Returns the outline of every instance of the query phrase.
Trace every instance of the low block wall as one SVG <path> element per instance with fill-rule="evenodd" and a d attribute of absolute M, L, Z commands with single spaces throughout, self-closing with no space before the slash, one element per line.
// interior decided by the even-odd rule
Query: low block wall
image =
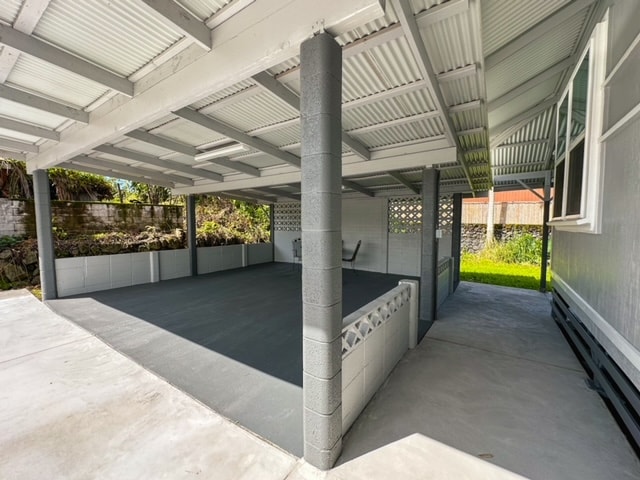
<path fill-rule="evenodd" d="M 439 308 L 446 299 L 453 291 L 453 263 L 454 259 L 451 257 L 446 257 L 439 260 L 438 267 L 437 299 L 437 307 Z"/>
<path fill-rule="evenodd" d="M 184 277 L 191 275 L 189 249 L 159 251 L 97 256 L 64 258 L 55 260 L 58 296 L 61 297 L 166 280 Z M 199 275 L 273 261 L 272 244 L 264 244 L 236 245 L 212 247 L 201 247 L 197 249 Z"/>
<path fill-rule="evenodd" d="M 417 295 L 418 287 L 416 281 L 401 281 L 400 285 L 343 319 L 342 344 L 342 433 L 347 431 L 402 357 L 408 348 L 415 346 L 417 336 L 418 316 Z"/>

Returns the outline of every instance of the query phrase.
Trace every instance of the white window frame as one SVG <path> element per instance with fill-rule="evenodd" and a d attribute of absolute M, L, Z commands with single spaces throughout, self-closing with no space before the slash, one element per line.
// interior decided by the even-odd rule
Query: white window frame
<path fill-rule="evenodd" d="M 557 130 L 559 129 L 560 109 L 563 101 L 568 98 L 566 127 L 564 132 L 556 131 L 556 146 L 561 133 L 565 136 L 565 151 L 557 155 L 554 167 L 564 160 L 564 178 L 561 214 L 553 217 L 548 224 L 558 230 L 588 233 L 601 233 L 603 164 L 602 145 L 599 138 L 602 134 L 604 110 L 604 87 L 607 51 L 607 32 L 608 22 L 606 14 L 604 19 L 597 24 L 581 56 L 557 105 Z M 572 141 L 570 137 L 572 107 L 573 81 L 588 52 L 589 54 L 589 78 L 587 98 L 586 124 L 584 132 Z M 585 142 L 583 167 L 580 214 L 566 215 L 569 182 L 570 152 L 583 138 Z M 551 213 L 554 214 L 555 206 Z"/>

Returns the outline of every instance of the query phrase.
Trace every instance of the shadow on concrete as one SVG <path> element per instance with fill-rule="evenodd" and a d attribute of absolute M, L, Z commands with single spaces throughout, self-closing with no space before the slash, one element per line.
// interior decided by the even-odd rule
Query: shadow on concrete
<path fill-rule="evenodd" d="M 246 268 L 137 286 L 91 293 L 48 302 L 52 309 L 90 331 L 115 348 L 223 415 L 241 424 L 296 455 L 302 455 L 302 330 L 301 269 L 285 263 L 270 263 Z M 350 313 L 396 286 L 399 280 L 407 277 L 360 271 L 343 270 L 343 313 Z"/>

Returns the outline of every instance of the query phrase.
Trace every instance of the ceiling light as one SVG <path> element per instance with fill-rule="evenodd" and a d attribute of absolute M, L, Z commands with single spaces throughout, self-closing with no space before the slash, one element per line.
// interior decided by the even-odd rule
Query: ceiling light
<path fill-rule="evenodd" d="M 204 161 L 215 158 L 229 155 L 235 153 L 245 151 L 248 149 L 242 144 L 234 144 L 206 151 L 195 155 L 193 160 L 200 161 Z"/>

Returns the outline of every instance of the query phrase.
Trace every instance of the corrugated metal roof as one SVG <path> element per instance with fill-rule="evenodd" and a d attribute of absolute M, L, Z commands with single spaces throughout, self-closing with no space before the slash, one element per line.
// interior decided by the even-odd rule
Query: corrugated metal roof
<path fill-rule="evenodd" d="M 16 17 L 20 10 L 22 4 L 22 0 L 3 0 L 0 3 L 0 20 L 9 24 L 13 24 Z"/>
<path fill-rule="evenodd" d="M 442 121 L 438 118 L 432 119 L 408 123 L 403 125 L 360 134 L 351 134 L 356 138 L 370 148 L 385 146 L 408 141 L 440 136 L 443 131 Z"/>
<path fill-rule="evenodd" d="M 533 141 L 547 138 L 555 107 L 551 107 L 529 122 L 522 128 L 509 137 L 503 144 L 522 143 L 522 142 Z"/>
<path fill-rule="evenodd" d="M 221 100 L 231 97 L 235 94 L 255 85 L 254 81 L 247 79 L 217 92 L 198 101 L 192 104 L 191 107 L 197 110 L 204 109 L 208 106 L 212 105 Z"/>
<path fill-rule="evenodd" d="M 548 145 L 545 143 L 531 144 L 514 146 L 507 148 L 502 147 L 493 151 L 493 162 L 494 168 L 500 169 L 499 173 L 494 171 L 494 174 L 505 174 L 514 172 L 503 170 L 517 165 L 520 172 L 528 172 L 532 171 L 543 170 L 543 166 L 536 164 L 545 160 L 548 150 Z M 532 164 L 529 166 L 522 166 L 526 164 Z"/>
<path fill-rule="evenodd" d="M 57 100 L 74 107 L 83 108 L 87 106 L 107 92 L 109 88 L 44 61 L 25 55 L 21 53 L 6 82 L 18 86 L 22 89 L 29 90 L 42 96 L 49 97 L 53 96 Z"/>
<path fill-rule="evenodd" d="M 483 46 L 485 56 L 489 55 L 520 35 L 572 0 L 546 0 L 542 1 L 520 0 L 483 0 L 481 4 L 482 12 Z"/>
<path fill-rule="evenodd" d="M 478 81 L 476 75 L 472 75 L 454 80 L 441 83 L 441 90 L 446 104 L 449 106 L 461 104 L 473 101 L 482 98 L 479 88 Z"/>
<path fill-rule="evenodd" d="M 466 130 L 484 126 L 486 123 L 486 118 L 485 107 L 461 112 L 451 115 L 455 130 Z"/>
<path fill-rule="evenodd" d="M 427 51 L 434 69 L 438 73 L 445 72 L 475 63 L 480 59 L 475 59 L 473 34 L 468 13 L 453 16 L 434 24 L 430 24 L 427 28 L 421 29 L 423 40 L 428 47 Z"/>
<path fill-rule="evenodd" d="M 258 135 L 258 137 L 278 147 L 299 143 L 301 140 L 300 124 L 287 127 L 287 128 Z"/>
<path fill-rule="evenodd" d="M 166 137 L 192 146 L 203 144 L 226 138 L 219 134 L 194 123 L 180 119 L 161 126 L 152 131 L 153 134 L 161 134 Z"/>
<path fill-rule="evenodd" d="M 35 144 L 41 138 L 34 136 L 25 134 L 11 130 L 3 129 L 5 128 L 0 128 L 0 137 L 16 140 L 28 143 Z"/>
<path fill-rule="evenodd" d="M 489 99 L 496 98 L 551 67 L 556 63 L 570 56 L 574 50 L 586 19 L 586 12 L 565 22 L 538 40 L 529 44 L 507 59 L 488 71 L 486 76 L 487 82 L 487 94 Z"/>
<path fill-rule="evenodd" d="M 525 111 L 553 95 L 560 80 L 560 75 L 558 75 L 532 88 L 523 94 L 506 104 L 496 109 L 492 110 L 489 114 L 489 122 L 493 125 L 499 125 L 508 120 Z"/>
<path fill-rule="evenodd" d="M 230 105 L 213 113 L 212 116 L 217 119 L 244 132 L 275 123 L 295 118 L 299 116 L 299 112 L 269 92 L 262 91 L 248 99 Z"/>
<path fill-rule="evenodd" d="M 206 20 L 227 4 L 232 2 L 228 0 L 175 0 L 192 13 L 202 21 Z"/>
<path fill-rule="evenodd" d="M 156 19 L 149 8 L 144 6 L 143 2 L 125 1 L 82 0 L 82 6 L 75 0 L 52 0 L 34 31 L 34 35 L 123 76 L 129 76 L 154 58 L 180 39 L 182 35 L 167 27 Z"/>

